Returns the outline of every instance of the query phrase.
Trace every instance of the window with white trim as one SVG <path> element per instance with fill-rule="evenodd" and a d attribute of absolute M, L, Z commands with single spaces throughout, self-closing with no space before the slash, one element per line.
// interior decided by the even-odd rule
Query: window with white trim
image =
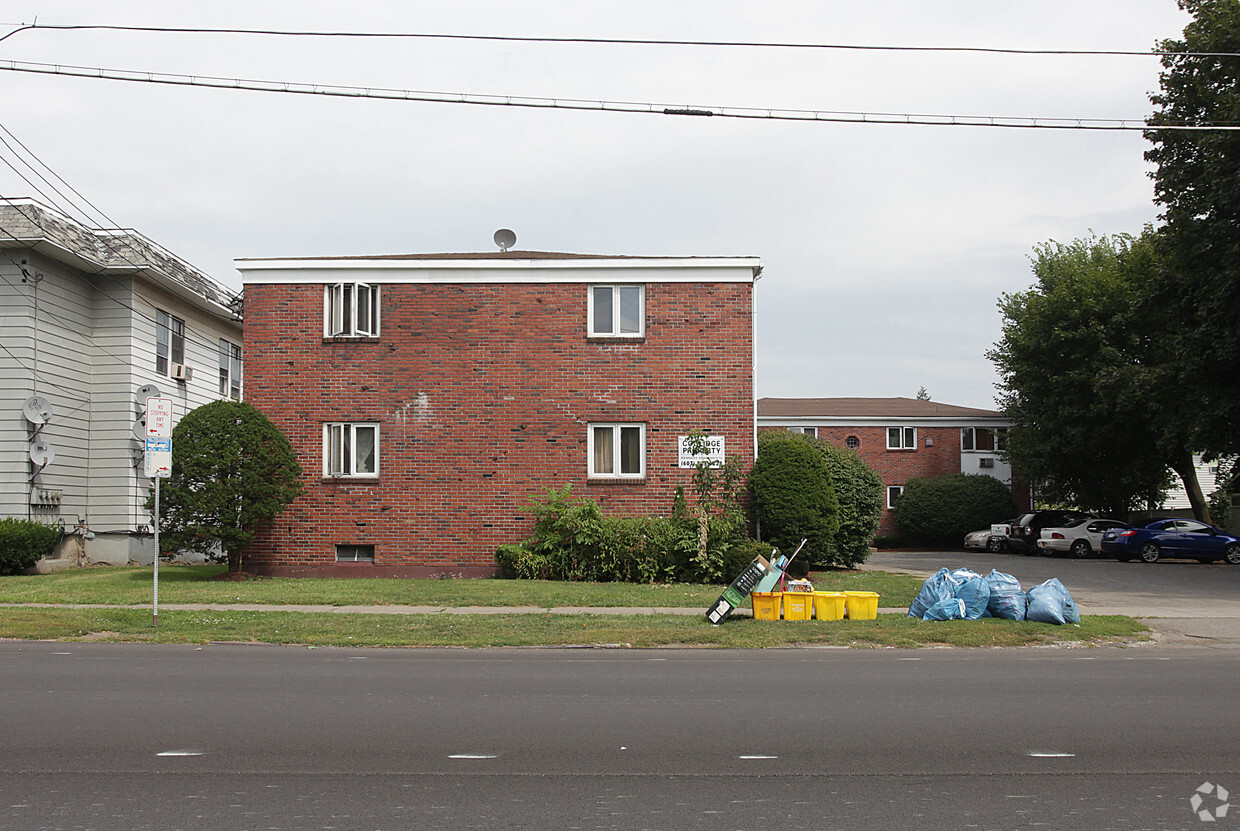
<path fill-rule="evenodd" d="M 379 425 L 371 423 L 345 423 L 325 423 L 323 437 L 323 474 L 330 477 L 377 477 L 379 472 Z"/>
<path fill-rule="evenodd" d="M 156 309 L 156 372 L 169 377 L 172 365 L 183 365 L 185 361 L 185 326 L 184 321 L 161 310 Z"/>
<path fill-rule="evenodd" d="M 642 478 L 645 473 L 645 424 L 590 424 L 588 438 L 589 476 L 599 478 Z"/>
<path fill-rule="evenodd" d="M 889 509 L 893 509 L 896 503 L 902 494 L 904 487 L 903 485 L 890 485 L 886 487 L 887 499 L 886 507 Z"/>
<path fill-rule="evenodd" d="M 962 427 L 961 432 L 961 450 L 968 451 L 1001 452 L 1006 449 L 1008 427 L 993 428 L 977 427 Z"/>
<path fill-rule="evenodd" d="M 241 400 L 242 369 L 240 345 L 232 343 L 224 339 L 219 339 L 219 395 L 223 398 Z"/>
<path fill-rule="evenodd" d="M 887 430 L 887 449 L 892 450 L 896 450 L 915 449 L 917 439 L 915 427 L 889 427 Z"/>
<path fill-rule="evenodd" d="M 789 427 L 788 430 L 790 432 L 802 434 L 813 437 L 817 437 L 817 427 Z"/>
<path fill-rule="evenodd" d="M 339 283 L 325 286 L 325 335 L 331 337 L 375 337 L 379 335 L 379 287 L 361 283 Z"/>
<path fill-rule="evenodd" d="M 636 284 L 594 285 L 589 286 L 588 302 L 589 336 L 594 337 L 639 338 L 644 336 L 644 285 Z"/>

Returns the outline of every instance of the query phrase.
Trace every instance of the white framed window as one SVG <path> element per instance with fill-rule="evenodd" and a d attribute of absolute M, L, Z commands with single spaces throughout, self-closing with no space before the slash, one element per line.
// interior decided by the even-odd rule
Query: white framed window
<path fill-rule="evenodd" d="M 645 473 L 645 424 L 590 424 L 588 435 L 589 476 L 603 478 L 643 478 Z"/>
<path fill-rule="evenodd" d="M 184 321 L 161 310 L 156 309 L 156 373 L 167 376 L 171 376 L 171 366 L 185 364 L 185 326 Z"/>
<path fill-rule="evenodd" d="M 375 337 L 380 334 L 379 287 L 361 283 L 339 283 L 325 286 L 325 335 L 332 337 Z"/>
<path fill-rule="evenodd" d="M 326 477 L 377 477 L 379 473 L 379 425 L 371 423 L 344 423 L 325 423 L 323 435 L 323 472 Z"/>
<path fill-rule="evenodd" d="M 890 485 L 886 487 L 887 498 L 886 507 L 889 509 L 893 509 L 903 491 L 903 485 Z"/>
<path fill-rule="evenodd" d="M 789 427 L 788 430 L 790 432 L 802 434 L 813 437 L 817 437 L 817 427 Z"/>
<path fill-rule="evenodd" d="M 961 432 L 961 450 L 969 451 L 1001 452 L 1006 449 L 1008 427 L 993 428 L 975 427 L 962 427 Z"/>
<path fill-rule="evenodd" d="M 219 395 L 223 398 L 241 400 L 242 371 L 241 354 L 241 346 L 220 338 L 219 343 Z"/>
<path fill-rule="evenodd" d="M 855 435 L 849 435 L 845 441 L 845 445 L 848 449 L 856 451 L 861 447 L 861 440 Z"/>
<path fill-rule="evenodd" d="M 593 285 L 589 286 L 588 303 L 589 335 L 595 337 L 638 338 L 644 336 L 644 285 L 622 284 L 618 285 Z"/>
<path fill-rule="evenodd" d="M 898 450 L 915 449 L 917 445 L 917 431 L 915 427 L 889 427 L 887 430 L 887 449 L 892 450 Z"/>

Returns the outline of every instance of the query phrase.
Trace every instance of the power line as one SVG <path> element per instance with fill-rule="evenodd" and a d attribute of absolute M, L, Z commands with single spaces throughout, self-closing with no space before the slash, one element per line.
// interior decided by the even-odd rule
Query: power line
<path fill-rule="evenodd" d="M 687 107 L 681 104 L 667 104 L 425 91 L 192 75 L 6 60 L 0 62 L 0 70 L 161 85 L 366 99 L 626 113 L 636 114 L 811 122 L 935 126 L 1110 131 L 1240 131 L 1240 123 L 1150 125 L 1142 118 L 1123 119 L 991 116 L 979 115 L 879 113 L 772 108 L 748 108 L 721 106 Z"/>
<path fill-rule="evenodd" d="M 1029 49 L 986 47 L 867 45 L 794 42 L 616 38 L 484 35 L 449 33 L 373 32 L 282 30 L 265 29 L 137 26 L 79 24 L 52 25 L 24 24 L 0 38 L 0 42 L 21 32 L 39 29 L 63 31 L 91 30 L 175 34 L 218 34 L 318 38 L 396 39 L 431 39 L 526 43 L 746 48 L 865 51 L 973 53 L 1060 56 L 1117 56 L 1158 57 L 1169 56 L 1236 57 L 1240 53 L 1224 52 L 1192 52 L 1105 50 Z"/>

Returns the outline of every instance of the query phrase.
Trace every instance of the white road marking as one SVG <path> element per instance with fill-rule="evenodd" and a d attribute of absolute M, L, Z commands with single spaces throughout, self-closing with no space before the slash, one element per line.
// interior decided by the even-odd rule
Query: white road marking
<path fill-rule="evenodd" d="M 1076 754 L 1064 752 L 1030 752 L 1028 755 L 1035 758 L 1064 758 L 1075 757 Z"/>
<path fill-rule="evenodd" d="M 777 759 L 777 756 L 765 755 L 742 755 L 737 758 L 744 760 L 770 760 Z"/>
<path fill-rule="evenodd" d="M 190 757 L 203 755 L 203 752 L 180 750 L 174 750 L 156 753 L 158 757 Z"/>
<path fill-rule="evenodd" d="M 454 759 L 493 759 L 498 757 L 495 755 L 477 754 L 452 754 L 447 758 Z"/>

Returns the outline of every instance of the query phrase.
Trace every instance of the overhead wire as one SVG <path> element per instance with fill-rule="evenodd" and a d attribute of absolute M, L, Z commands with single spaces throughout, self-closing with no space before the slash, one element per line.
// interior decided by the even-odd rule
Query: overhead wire
<path fill-rule="evenodd" d="M 733 48 L 797 49 L 812 50 L 970 53 L 1063 56 L 1122 56 L 1145 57 L 1190 56 L 1233 57 L 1240 53 L 1228 52 L 1200 52 L 1109 50 L 1029 49 L 997 47 L 885 45 L 765 41 L 667 39 L 599 37 L 490 35 L 451 33 L 328 31 L 203 27 L 132 26 L 104 24 L 32 24 L 19 24 L 12 32 L 0 37 L 0 42 L 23 31 L 43 30 L 66 31 L 95 30 L 146 33 L 179 34 L 221 34 L 313 38 L 406 39 L 433 39 L 548 44 L 621 45 Z"/>
<path fill-rule="evenodd" d="M 1240 122 L 1150 125 L 1143 118 L 1119 119 L 1080 117 L 1018 117 L 987 115 L 873 113 L 865 112 L 670 104 L 426 91 L 194 75 L 9 60 L 0 60 L 0 70 L 150 84 L 275 93 L 417 102 L 629 113 L 636 114 L 806 122 L 1101 131 L 1240 131 Z"/>

